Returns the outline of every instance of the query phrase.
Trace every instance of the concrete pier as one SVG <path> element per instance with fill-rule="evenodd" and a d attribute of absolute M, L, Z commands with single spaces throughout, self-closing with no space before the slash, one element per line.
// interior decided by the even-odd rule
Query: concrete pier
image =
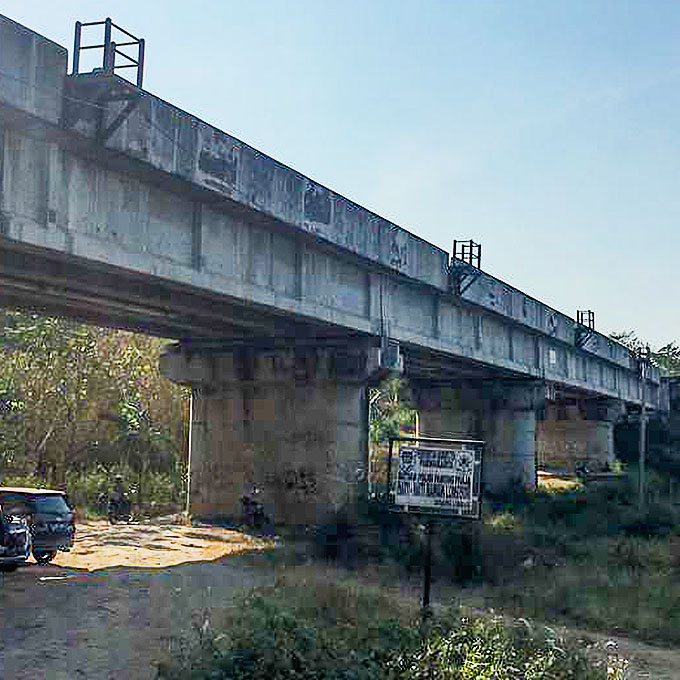
<path fill-rule="evenodd" d="M 368 450 L 368 425 L 365 387 L 377 368 L 376 350 L 350 347 L 340 348 L 302 348 L 257 350 L 248 349 L 192 356 L 185 353 L 167 353 L 161 359 L 163 373 L 174 380 L 192 386 L 189 505 L 193 517 L 240 519 L 242 514 L 242 498 L 253 494 L 255 489 L 268 517 L 276 523 L 297 524 L 318 523 L 339 510 L 352 515 L 366 474 Z"/>
<path fill-rule="evenodd" d="M 486 490 L 493 492 L 503 491 L 511 484 L 519 484 L 528 489 L 535 489 L 535 451 L 537 411 L 542 404 L 542 385 L 534 381 L 481 380 L 477 381 L 466 381 L 454 386 L 418 387 L 413 391 L 419 408 L 420 434 L 424 436 L 477 439 L 484 441 L 483 483 Z"/>

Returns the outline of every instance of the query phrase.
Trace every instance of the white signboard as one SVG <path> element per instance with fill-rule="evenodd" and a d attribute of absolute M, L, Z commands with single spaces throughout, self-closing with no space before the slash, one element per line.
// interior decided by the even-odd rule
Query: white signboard
<path fill-rule="evenodd" d="M 400 447 L 395 486 L 395 504 L 405 510 L 449 514 L 464 517 L 476 518 L 480 517 L 481 501 L 480 495 L 481 479 L 482 445 L 478 443 L 461 443 L 445 448 Z"/>

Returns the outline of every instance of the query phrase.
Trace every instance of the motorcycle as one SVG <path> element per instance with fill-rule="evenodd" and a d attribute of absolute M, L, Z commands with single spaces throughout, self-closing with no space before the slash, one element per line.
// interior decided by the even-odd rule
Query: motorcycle
<path fill-rule="evenodd" d="M 260 489 L 254 487 L 250 495 L 244 495 L 241 499 L 243 515 L 242 520 L 246 525 L 258 529 L 262 529 L 269 521 L 263 505 L 259 499 Z"/>
<path fill-rule="evenodd" d="M 126 494 L 119 492 L 114 492 L 109 499 L 108 502 L 107 516 L 110 523 L 114 524 L 118 522 L 130 522 L 132 518 L 130 501 Z"/>

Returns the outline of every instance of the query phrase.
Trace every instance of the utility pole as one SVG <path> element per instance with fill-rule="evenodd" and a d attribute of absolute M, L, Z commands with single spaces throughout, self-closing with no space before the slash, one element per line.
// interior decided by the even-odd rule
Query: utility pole
<path fill-rule="evenodd" d="M 650 363 L 650 349 L 647 344 L 645 354 L 640 351 L 641 404 L 639 435 L 639 478 L 638 482 L 639 506 L 640 511 L 644 512 L 646 505 L 646 455 L 647 433 L 646 392 L 646 385 Z"/>

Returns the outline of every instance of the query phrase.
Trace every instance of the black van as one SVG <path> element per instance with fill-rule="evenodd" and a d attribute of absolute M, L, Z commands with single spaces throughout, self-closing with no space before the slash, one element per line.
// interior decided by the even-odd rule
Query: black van
<path fill-rule="evenodd" d="M 39 564 L 46 564 L 54 558 L 59 550 L 68 551 L 73 545 L 75 534 L 75 518 L 73 508 L 69 505 L 66 493 L 56 490 L 16 487 L 0 487 L 0 502 L 6 514 L 14 517 L 25 518 L 30 528 L 33 556 Z"/>

